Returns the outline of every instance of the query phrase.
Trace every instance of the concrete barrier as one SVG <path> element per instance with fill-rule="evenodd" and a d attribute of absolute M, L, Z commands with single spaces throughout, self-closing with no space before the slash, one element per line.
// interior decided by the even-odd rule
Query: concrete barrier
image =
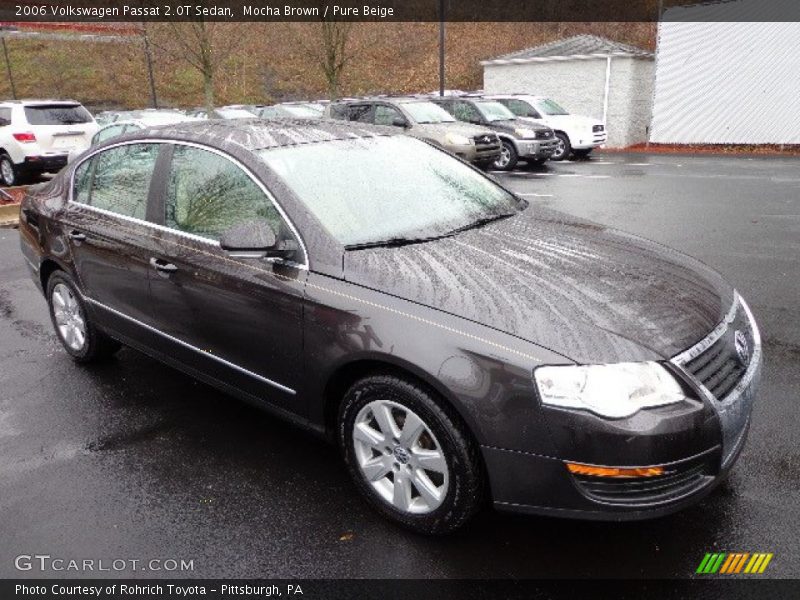
<path fill-rule="evenodd" d="M 18 225 L 19 218 L 20 204 L 10 204 L 0 205 L 0 226 L 5 227 Z"/>

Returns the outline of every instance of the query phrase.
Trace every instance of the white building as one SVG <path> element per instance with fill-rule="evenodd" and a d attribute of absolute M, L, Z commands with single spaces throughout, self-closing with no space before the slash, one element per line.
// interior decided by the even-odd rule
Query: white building
<path fill-rule="evenodd" d="M 800 144 L 800 22 L 753 22 L 763 19 L 766 5 L 762 0 L 738 0 L 733 2 L 667 10 L 659 29 L 655 91 L 651 137 L 651 142 L 674 144 Z"/>
<path fill-rule="evenodd" d="M 608 147 L 623 147 L 647 141 L 652 109 L 654 71 L 653 54 L 639 48 L 591 35 L 580 35 L 544 45 L 530 48 L 481 62 L 484 69 L 484 89 L 486 93 L 525 93 L 551 97 L 569 111 L 603 120 L 608 128 Z"/>

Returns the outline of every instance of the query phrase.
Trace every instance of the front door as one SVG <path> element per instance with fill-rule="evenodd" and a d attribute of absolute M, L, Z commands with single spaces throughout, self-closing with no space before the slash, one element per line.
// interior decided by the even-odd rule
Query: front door
<path fill-rule="evenodd" d="M 239 163 L 222 153 L 193 146 L 177 144 L 172 147 L 171 163 L 160 195 L 164 229 L 160 249 L 152 256 L 151 289 L 153 317 L 172 345 L 173 356 L 219 381 L 230 384 L 251 396 L 297 413 L 303 413 L 306 408 L 298 406 L 296 395 L 302 376 L 302 338 L 303 292 L 307 273 L 305 257 L 299 249 L 296 263 L 235 256 L 221 249 L 218 242 L 222 234 L 233 226 L 255 219 L 267 219 L 281 239 L 296 239 L 268 193 Z"/>

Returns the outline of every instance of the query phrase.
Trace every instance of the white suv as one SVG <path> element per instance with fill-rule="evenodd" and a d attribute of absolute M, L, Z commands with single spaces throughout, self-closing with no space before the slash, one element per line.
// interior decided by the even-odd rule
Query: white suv
<path fill-rule="evenodd" d="M 70 151 L 88 147 L 98 127 L 92 115 L 77 101 L 42 100 L 0 101 L 0 176 L 6 186 L 22 184 L 28 178 L 47 172 L 56 172 L 66 165 Z"/>
<path fill-rule="evenodd" d="M 601 121 L 588 117 L 570 114 L 553 100 L 542 96 L 519 94 L 485 96 L 503 104 L 517 116 L 531 118 L 538 120 L 554 130 L 559 141 L 559 145 L 554 154 L 549 159 L 554 161 L 563 160 L 573 154 L 578 157 L 584 157 L 589 155 L 593 149 L 605 143 L 607 139 L 606 125 Z"/>

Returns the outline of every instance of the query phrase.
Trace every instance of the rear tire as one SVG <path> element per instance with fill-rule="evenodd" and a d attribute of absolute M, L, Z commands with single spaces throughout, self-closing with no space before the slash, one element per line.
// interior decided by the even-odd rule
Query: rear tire
<path fill-rule="evenodd" d="M 570 140 L 566 134 L 560 132 L 556 132 L 556 137 L 559 141 L 556 151 L 551 155 L 550 160 L 555 161 L 562 161 L 568 158 L 572 152 Z"/>
<path fill-rule="evenodd" d="M 47 299 L 52 323 L 60 342 L 69 355 L 78 363 L 89 363 L 107 359 L 120 349 L 121 344 L 97 329 L 90 319 L 83 299 L 73 279 L 64 271 L 55 271 L 47 281 Z"/>
<path fill-rule="evenodd" d="M 480 508 L 484 499 L 482 465 L 477 445 L 459 419 L 437 401 L 431 393 L 416 383 L 391 375 L 373 375 L 356 382 L 345 394 L 339 412 L 337 436 L 345 463 L 356 486 L 372 506 L 381 514 L 415 532 L 429 535 L 449 533 L 464 525 Z"/>
<path fill-rule="evenodd" d="M 21 173 L 8 154 L 2 154 L 0 157 L 0 178 L 5 186 L 10 187 L 20 185 L 23 178 Z"/>

